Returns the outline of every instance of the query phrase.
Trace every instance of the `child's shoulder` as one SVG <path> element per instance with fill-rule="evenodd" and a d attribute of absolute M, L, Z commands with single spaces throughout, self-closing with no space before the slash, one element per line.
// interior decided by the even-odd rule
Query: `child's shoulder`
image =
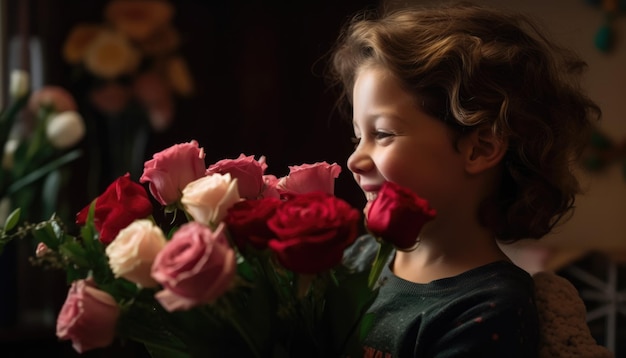
<path fill-rule="evenodd" d="M 534 282 L 530 274 L 513 263 L 509 261 L 502 260 L 487 264 L 468 271 L 456 277 L 455 282 L 457 287 L 464 287 L 467 294 L 497 297 L 501 299 L 509 299 L 514 298 L 521 299 L 525 299 L 534 295 Z"/>

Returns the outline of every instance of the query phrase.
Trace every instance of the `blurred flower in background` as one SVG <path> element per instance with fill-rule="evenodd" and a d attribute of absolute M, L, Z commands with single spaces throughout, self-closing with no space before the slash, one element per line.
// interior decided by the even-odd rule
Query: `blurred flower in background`
<path fill-rule="evenodd" d="M 76 76 L 84 80 L 84 76 L 90 79 L 89 102 L 104 114 L 115 115 L 125 110 L 132 100 L 137 100 L 147 113 L 152 129 L 158 132 L 166 130 L 173 122 L 176 97 L 187 97 L 193 93 L 194 87 L 186 62 L 179 53 L 180 37 L 172 22 L 174 11 L 172 4 L 163 0 L 113 0 L 107 4 L 104 10 L 104 22 L 97 24 L 85 23 L 77 24 L 69 33 L 64 44 L 63 53 L 64 59 L 76 68 Z"/>
<path fill-rule="evenodd" d="M 96 22 L 78 21 L 68 32 L 61 52 L 71 71 L 69 75 L 69 87 L 76 99 L 87 128 L 85 146 L 86 170 L 82 171 L 87 188 L 85 194 L 89 197 L 95 196 L 117 177 L 127 172 L 136 181 L 140 175 L 153 139 L 169 135 L 175 121 L 178 106 L 194 93 L 194 85 L 187 64 L 180 51 L 181 36 L 172 22 L 175 12 L 174 4 L 166 0 L 109 0 L 102 9 L 102 21 Z"/>
<path fill-rule="evenodd" d="M 14 70 L 11 75 L 9 107 L 0 114 L 0 155 L 2 159 L 2 165 L 0 169 L 0 197 L 6 210 L 17 207 L 23 208 L 23 218 L 33 221 L 49 217 L 54 211 L 63 216 L 63 210 L 58 199 L 59 192 L 68 174 L 65 165 L 81 156 L 81 151 L 75 148 L 85 135 L 85 124 L 82 117 L 77 111 L 75 100 L 66 89 L 56 86 L 45 86 L 31 93 L 29 83 L 29 75 L 26 71 Z"/>

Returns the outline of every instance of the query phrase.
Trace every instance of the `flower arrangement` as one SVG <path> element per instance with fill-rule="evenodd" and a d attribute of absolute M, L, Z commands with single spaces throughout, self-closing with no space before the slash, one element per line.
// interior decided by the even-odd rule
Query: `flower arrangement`
<path fill-rule="evenodd" d="M 16 70 L 11 73 L 10 96 L 9 107 L 0 114 L 0 156 L 2 163 L 0 170 L 0 199 L 9 199 L 9 206 L 28 208 L 32 220 L 40 220 L 56 210 L 58 190 L 61 184 L 59 178 L 60 168 L 81 156 L 80 150 L 74 148 L 85 135 L 85 125 L 81 116 L 76 110 L 76 104 L 73 97 L 64 88 L 56 86 L 45 86 L 31 93 L 28 72 Z M 42 197 L 42 201 L 35 205 L 35 200 Z M 36 208 L 41 208 L 42 213 L 35 213 Z"/>
<path fill-rule="evenodd" d="M 58 217 L 32 225 L 18 226 L 19 210 L 14 211 L 0 230 L 0 243 L 30 234 L 39 242 L 33 263 L 64 270 L 70 286 L 66 300 L 57 318 L 56 334 L 62 340 L 71 340 L 76 351 L 84 352 L 110 345 L 116 337 L 142 342 L 153 357 L 253 356 L 258 357 L 318 357 L 341 356 L 359 337 L 358 324 L 377 291 L 373 284 L 393 248 L 406 249 L 413 247 L 423 225 L 436 214 L 423 199 L 392 183 L 385 183 L 374 201 L 368 204 L 367 228 L 378 239 L 368 250 L 378 252 L 373 264 L 357 243 L 359 212 L 334 195 L 334 183 L 342 167 L 324 162 L 291 166 L 288 175 L 280 178 L 266 173 L 266 158 L 242 155 L 237 158 L 221 160 L 206 167 L 204 150 L 194 140 L 164 149 L 145 162 L 143 176 L 135 183 L 128 174 L 119 177 L 99 196 L 77 214 L 75 222 L 81 226 L 79 235 L 71 235 Z M 155 220 L 156 213 L 162 211 L 164 221 Z"/>
<path fill-rule="evenodd" d="M 339 352 L 366 299 L 342 309 L 332 309 L 344 297 L 339 293 L 343 277 L 348 277 L 348 270 L 340 268 L 344 250 L 354 242 L 358 234 L 359 212 L 333 194 L 334 182 L 341 169 L 337 164 L 317 163 L 290 167 L 290 174 L 281 178 L 266 174 L 266 158 L 242 155 L 235 159 L 225 159 L 205 168 L 203 149 L 192 141 L 173 146 L 156 154 L 146 163 L 139 183 L 132 181 L 128 174 L 119 177 L 104 192 L 77 214 L 76 221 L 82 228 L 77 236 L 70 235 L 57 216 L 35 225 L 17 226 L 19 211 L 9 218 L 1 232 L 1 241 L 32 234 L 39 242 L 34 263 L 65 270 L 70 289 L 57 321 L 57 336 L 63 340 L 72 340 L 75 350 L 82 352 L 110 345 L 116 337 L 141 341 L 153 356 L 208 356 L 230 352 L 245 356 L 329 356 Z M 165 220 L 159 223 L 154 218 L 154 206 L 163 208 Z M 373 292 L 362 284 L 362 297 L 370 297 Z"/>
<path fill-rule="evenodd" d="M 103 23 L 81 23 L 72 28 L 64 43 L 63 58 L 76 69 L 76 78 L 89 83 L 89 101 L 104 114 L 117 114 L 124 111 L 134 97 L 147 112 L 152 128 L 157 131 L 165 131 L 171 123 L 174 115 L 175 97 L 188 97 L 194 92 L 194 85 L 185 60 L 179 53 L 180 35 L 172 24 L 174 8 L 167 0 L 112 0 L 105 6 Z"/>

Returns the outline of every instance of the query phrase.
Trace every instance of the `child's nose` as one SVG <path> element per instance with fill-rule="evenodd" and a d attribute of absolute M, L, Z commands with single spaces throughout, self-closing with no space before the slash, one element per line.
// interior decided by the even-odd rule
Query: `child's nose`
<path fill-rule="evenodd" d="M 371 170 L 374 166 L 370 156 L 365 150 L 358 146 L 350 156 L 347 161 L 348 169 L 352 172 L 356 174 L 362 174 L 367 172 Z"/>

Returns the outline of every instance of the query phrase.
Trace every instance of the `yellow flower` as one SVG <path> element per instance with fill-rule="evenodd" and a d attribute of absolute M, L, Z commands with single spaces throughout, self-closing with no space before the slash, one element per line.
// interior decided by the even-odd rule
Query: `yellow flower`
<path fill-rule="evenodd" d="M 169 59 L 166 68 L 166 75 L 174 91 L 179 94 L 184 96 L 188 96 L 192 94 L 194 90 L 194 85 L 186 62 L 181 56 L 174 56 Z"/>
<path fill-rule="evenodd" d="M 64 44 L 63 51 L 63 55 L 67 62 L 71 64 L 77 64 L 83 61 L 87 49 L 96 36 L 103 30 L 102 26 L 90 24 L 79 24 L 72 29 Z"/>
<path fill-rule="evenodd" d="M 123 34 L 115 31 L 102 31 L 94 40 L 87 50 L 85 57 L 85 65 L 91 72 L 100 77 L 109 79 L 134 72 L 137 68 L 141 58 L 140 54 Z"/>
<path fill-rule="evenodd" d="M 151 36 L 158 29 L 168 24 L 171 20 L 174 11 L 172 5 L 165 1 L 159 0 L 115 0 L 110 2 L 105 11 L 105 16 L 107 20 L 114 24 L 115 27 L 127 35 L 133 40 L 144 40 Z"/>

